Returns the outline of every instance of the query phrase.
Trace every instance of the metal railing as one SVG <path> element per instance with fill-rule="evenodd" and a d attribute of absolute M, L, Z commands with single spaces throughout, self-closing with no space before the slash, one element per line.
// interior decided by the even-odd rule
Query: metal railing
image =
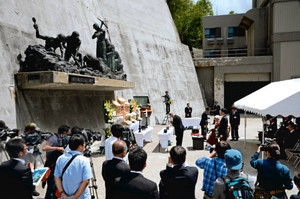
<path fill-rule="evenodd" d="M 225 50 L 213 49 L 209 49 L 203 50 L 202 55 L 202 58 L 209 58 L 228 57 L 237 57 L 254 56 L 263 56 L 272 55 L 271 50 L 268 48 L 258 48 L 251 50 L 249 50 L 250 52 L 248 53 L 248 49 L 242 48 L 240 49 L 231 49 Z M 193 57 L 194 59 L 201 58 L 201 57 L 193 56 Z M 193 55 L 193 53 L 191 54 Z"/>

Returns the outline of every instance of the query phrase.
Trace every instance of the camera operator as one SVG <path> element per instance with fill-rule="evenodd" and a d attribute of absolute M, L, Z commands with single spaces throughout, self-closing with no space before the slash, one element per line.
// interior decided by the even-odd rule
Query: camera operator
<path fill-rule="evenodd" d="M 54 172 L 56 161 L 57 160 L 59 156 L 63 154 L 65 149 L 63 149 L 67 146 L 68 142 L 68 139 L 66 139 L 66 135 L 70 133 L 70 127 L 65 125 L 63 125 L 59 127 L 58 132 L 59 133 L 54 133 L 49 139 L 42 149 L 44 151 L 46 151 L 46 158 L 45 167 L 50 167 L 48 168 L 52 171 L 51 172 L 47 179 L 47 190 L 46 194 L 45 199 L 52 199 L 57 197 L 55 195 L 56 189 L 54 178 Z M 43 186 L 45 186 L 44 184 L 43 182 Z"/>
<path fill-rule="evenodd" d="M 0 120 L 0 130 L 7 129 L 8 128 L 3 120 Z"/>
<path fill-rule="evenodd" d="M 27 140 L 28 135 L 38 133 L 36 132 L 40 130 L 39 129 L 35 123 L 30 123 L 26 125 L 24 131 L 21 135 L 22 138 L 27 142 L 28 138 Z M 23 159 L 24 159 L 26 163 L 33 163 L 34 167 L 36 166 L 36 163 L 34 155 L 34 146 L 27 146 L 28 151 L 26 155 L 24 155 Z M 38 196 L 40 195 L 39 192 L 36 191 L 35 186 L 34 187 L 33 196 Z"/>
<path fill-rule="evenodd" d="M 207 157 L 203 157 L 196 160 L 196 164 L 199 168 L 204 169 L 203 176 L 203 182 L 202 191 L 204 191 L 204 198 L 208 199 L 212 198 L 212 195 L 214 191 L 214 182 L 220 177 L 227 175 L 228 171 L 225 164 L 225 152 L 231 148 L 230 144 L 225 141 L 220 141 L 220 142 L 216 144 L 216 149 L 211 152 Z"/>
<path fill-rule="evenodd" d="M 276 143 L 270 143 L 265 147 L 259 146 L 256 153 L 252 157 L 250 163 L 253 168 L 257 169 L 258 173 L 257 177 L 257 181 L 258 185 L 255 188 L 255 196 L 259 198 L 263 197 L 264 198 L 269 198 L 270 196 L 274 196 L 281 199 L 287 199 L 286 192 L 285 194 L 285 189 L 291 190 L 293 188 L 293 184 L 289 168 L 282 164 L 278 161 L 280 156 L 280 146 Z M 258 159 L 261 151 L 266 151 L 267 159 Z"/>
<path fill-rule="evenodd" d="M 120 140 L 120 139 L 122 135 L 123 129 L 124 129 L 122 125 L 118 124 L 114 124 L 113 126 L 112 124 L 111 131 L 113 136 L 107 139 L 106 138 L 105 145 L 105 152 L 106 160 L 111 160 L 113 157 L 112 146 L 115 141 Z"/>
<path fill-rule="evenodd" d="M 166 105 L 166 114 L 169 114 L 170 112 L 171 97 L 170 96 L 168 92 L 169 91 L 165 91 L 165 95 L 161 96 L 164 97 L 164 102 Z"/>

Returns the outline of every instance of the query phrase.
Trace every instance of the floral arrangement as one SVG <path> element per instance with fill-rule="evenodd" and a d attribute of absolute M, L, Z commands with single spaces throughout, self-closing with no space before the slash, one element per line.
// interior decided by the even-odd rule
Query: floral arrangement
<path fill-rule="evenodd" d="M 130 113 L 135 112 L 136 112 L 136 109 L 140 107 L 137 105 L 137 101 L 135 100 L 131 100 L 130 103 Z"/>
<path fill-rule="evenodd" d="M 106 101 L 104 104 L 104 108 L 103 113 L 104 111 L 104 117 L 105 123 L 111 123 L 111 125 L 114 121 L 113 117 L 116 115 L 115 108 L 113 107 L 111 102 L 110 101 Z"/>
<path fill-rule="evenodd" d="M 103 130 L 105 130 L 105 137 L 106 139 L 112 136 L 111 127 L 112 126 L 109 126 Z"/>

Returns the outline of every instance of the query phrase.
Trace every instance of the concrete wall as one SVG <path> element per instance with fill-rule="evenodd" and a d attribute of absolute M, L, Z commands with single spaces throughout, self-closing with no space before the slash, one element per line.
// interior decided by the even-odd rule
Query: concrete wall
<path fill-rule="evenodd" d="M 32 121 L 38 124 L 39 129 L 46 131 L 56 132 L 58 128 L 62 123 L 72 127 L 77 126 L 94 129 L 99 131 L 103 130 L 104 122 L 103 105 L 105 101 L 114 98 L 114 92 L 76 91 L 64 91 L 42 90 L 20 90 L 17 102 L 17 123 L 20 127 Z"/>
<path fill-rule="evenodd" d="M 36 39 L 31 18 L 35 17 L 39 26 L 41 35 L 55 36 L 60 33 L 69 35 L 75 30 L 79 32 L 82 43 L 80 50 L 83 54 L 88 53 L 95 55 L 96 41 L 91 39 L 93 32 L 92 24 L 98 22 L 97 17 L 107 21 L 112 42 L 122 58 L 125 72 L 128 76 L 128 81 L 136 82 L 136 88 L 131 90 L 119 91 L 114 94 L 118 96 L 122 95 L 126 98 L 143 95 L 149 96 L 154 112 L 151 122 L 153 123 L 155 117 L 162 122 L 165 113 L 162 95 L 165 90 L 169 90 L 174 102 L 171 106 L 171 111 L 181 115 L 187 102 L 193 106 L 194 116 L 200 115 L 204 107 L 195 69 L 188 47 L 181 44 L 172 18 L 165 0 L 134 0 L 130 1 L 110 0 L 96 0 L 86 1 L 64 0 L 12 0 L 8 1 L 0 1 L 0 53 L 1 62 L 0 67 L 1 72 L 0 85 L 1 98 L 0 111 L 0 118 L 6 121 L 8 126 L 23 128 L 24 124 L 30 120 L 43 127 L 48 128 L 45 123 L 47 115 L 42 116 L 42 111 L 45 106 L 52 107 L 64 105 L 62 95 L 53 93 L 48 95 L 42 91 L 33 91 L 29 93 L 24 92 L 24 100 L 16 89 L 13 75 L 18 72 L 19 66 L 16 58 L 19 53 L 23 53 L 29 44 L 43 44 L 43 41 Z M 74 106 L 83 107 L 75 110 L 76 114 L 84 107 L 92 105 L 82 117 L 91 115 L 101 120 L 99 107 L 104 99 L 108 97 L 113 98 L 111 94 L 99 93 L 95 96 L 91 93 L 91 97 L 76 97 L 76 92 L 70 92 L 75 100 L 68 99 L 65 105 L 69 105 L 74 100 Z M 54 116 L 54 112 L 64 112 L 65 106 L 58 109 L 45 109 L 52 112 L 55 122 L 49 124 L 49 128 L 53 128 L 57 124 L 67 119 L 72 126 L 76 121 L 71 114 Z M 32 117 L 28 116 L 24 107 L 17 107 L 24 103 L 35 113 Z M 98 128 L 101 123 L 95 119 L 89 122 L 91 126 Z M 16 107 L 15 102 L 16 96 L 19 101 Z M 77 124 L 86 126 L 87 122 Z"/>
<path fill-rule="evenodd" d="M 274 56 L 273 81 L 278 81 L 292 78 L 300 76 L 299 67 L 300 62 L 299 58 L 300 26 L 299 21 L 300 5 L 300 1 L 291 0 L 287 1 L 273 0 L 271 9 L 272 11 L 272 16 L 271 20 L 272 24 L 272 29 L 271 42 Z"/>
<path fill-rule="evenodd" d="M 296 41 L 298 42 L 283 42 L 279 45 L 281 45 L 280 52 L 281 50 L 281 57 L 280 61 L 281 69 L 282 72 L 281 73 L 280 79 L 283 80 L 289 79 L 297 77 L 298 79 L 300 76 L 300 58 L 299 54 L 300 50 L 300 41 Z"/>
<path fill-rule="evenodd" d="M 273 26 L 273 32 L 275 33 L 290 32 L 295 32 L 300 31 L 300 2 L 298 1 L 288 1 L 290 2 L 285 2 L 275 3 L 273 7 L 273 16 L 274 16 L 273 20 L 274 25 Z"/>
<path fill-rule="evenodd" d="M 195 66 L 201 70 L 206 67 L 213 68 L 214 73 L 213 75 L 214 81 L 212 86 L 214 87 L 213 92 L 214 96 L 214 100 L 219 102 L 220 106 L 224 107 L 224 84 L 225 80 L 232 82 L 237 81 L 235 82 L 254 81 L 269 81 L 272 73 L 272 60 L 273 62 L 272 56 L 262 56 L 260 57 L 241 57 L 237 58 L 229 57 L 225 58 L 201 59 L 195 60 Z M 211 77 L 211 71 L 205 74 L 201 74 L 201 76 L 206 76 Z M 207 88 L 209 88 L 209 86 L 204 87 L 204 88 L 205 92 L 210 92 L 210 90 L 205 90 Z M 267 76 L 269 79 L 267 80 Z M 212 93 L 208 94 L 211 95 Z"/>
<path fill-rule="evenodd" d="M 196 68 L 199 82 L 202 86 L 206 102 L 208 107 L 213 107 L 214 103 L 214 67 L 198 67 Z"/>
<path fill-rule="evenodd" d="M 254 9 L 251 9 L 244 15 L 253 21 L 254 22 L 251 26 L 247 31 L 247 37 L 248 51 L 250 51 L 249 55 L 253 56 L 254 55 L 266 55 L 266 52 L 267 54 L 269 48 L 268 43 L 268 39 L 270 39 L 268 36 L 268 9 L 266 8 L 258 8 Z"/>

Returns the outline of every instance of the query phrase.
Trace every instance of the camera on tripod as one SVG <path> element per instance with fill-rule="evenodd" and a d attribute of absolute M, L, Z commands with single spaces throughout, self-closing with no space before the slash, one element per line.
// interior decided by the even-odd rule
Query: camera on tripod
<path fill-rule="evenodd" d="M 91 147 L 90 147 L 93 143 L 95 141 L 100 141 L 101 139 L 101 134 L 98 132 L 91 129 L 86 129 L 78 127 L 73 127 L 71 131 L 71 135 L 78 134 L 82 135 L 84 137 L 86 145 L 85 144 L 85 149 L 83 153 L 83 155 L 87 157 L 91 157 Z M 70 136 L 67 137 L 70 138 Z"/>
<path fill-rule="evenodd" d="M 6 141 L 8 137 L 11 138 L 17 137 L 19 134 L 19 129 L 12 129 L 12 130 L 8 128 L 4 128 L 6 129 L 2 129 L 0 132 L 0 141 Z"/>
<path fill-rule="evenodd" d="M 98 132 L 91 129 L 86 129 L 82 130 L 85 131 L 87 136 L 87 144 L 91 145 L 94 141 L 101 141 L 101 134 Z"/>
<path fill-rule="evenodd" d="M 126 142 L 128 149 L 132 148 L 132 146 L 133 148 L 135 144 L 136 146 L 136 142 L 135 137 L 131 130 L 130 131 L 129 127 L 125 126 L 127 127 L 123 127 L 121 138 L 122 140 Z"/>
<path fill-rule="evenodd" d="M 48 132 L 36 131 L 34 131 L 29 133 L 24 136 L 25 140 L 27 146 L 37 146 L 37 145 L 42 143 L 42 141 L 47 140 L 52 136 L 52 133 Z"/>

